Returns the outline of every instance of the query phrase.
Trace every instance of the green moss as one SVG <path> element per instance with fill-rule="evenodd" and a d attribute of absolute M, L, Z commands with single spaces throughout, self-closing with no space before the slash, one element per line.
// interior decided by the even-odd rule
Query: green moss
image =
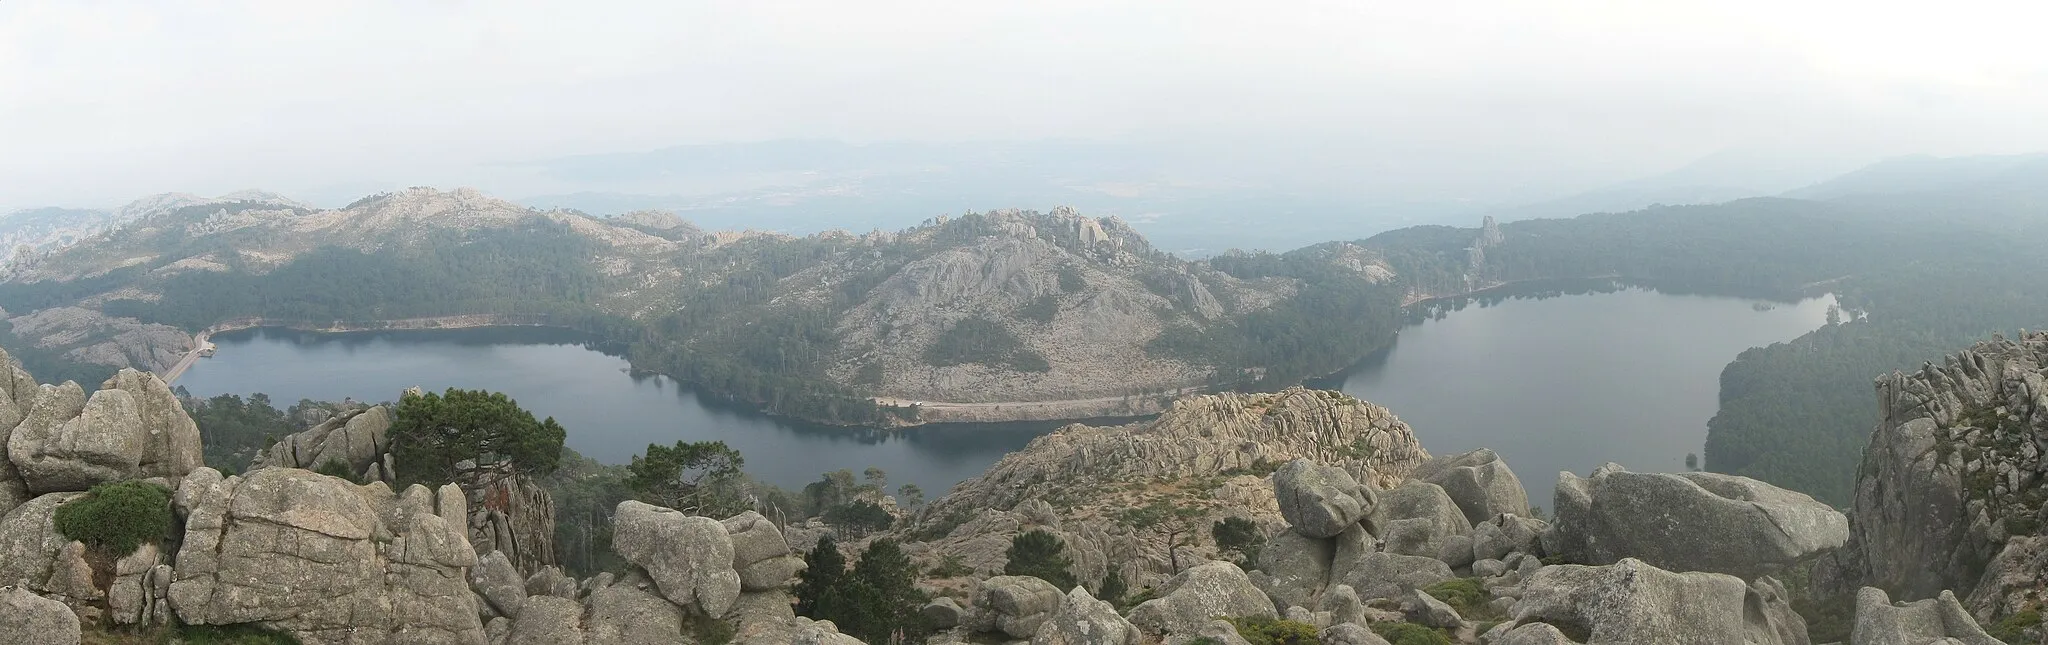
<path fill-rule="evenodd" d="M 1372 631 L 1393 645 L 1450 645 L 1454 642 L 1443 632 L 1420 625 L 1401 622 L 1378 622 L 1371 625 Z"/>
<path fill-rule="evenodd" d="M 1317 630 L 1313 625 L 1281 619 L 1258 617 L 1229 618 L 1239 635 L 1252 645 L 1318 645 L 1320 641 L 1317 634 Z"/>
<path fill-rule="evenodd" d="M 62 535 L 119 558 L 132 553 L 142 544 L 160 542 L 170 535 L 173 519 L 170 506 L 170 491 L 164 487 L 139 481 L 125 481 L 96 485 L 84 496 L 58 507 L 54 515 L 55 526 Z"/>
<path fill-rule="evenodd" d="M 1471 617 L 1475 614 L 1490 613 L 1487 604 L 1492 598 L 1490 593 L 1477 578 L 1459 578 L 1442 582 L 1426 587 L 1423 591 L 1433 597 L 1448 604 L 1455 609 L 1463 616 Z"/>

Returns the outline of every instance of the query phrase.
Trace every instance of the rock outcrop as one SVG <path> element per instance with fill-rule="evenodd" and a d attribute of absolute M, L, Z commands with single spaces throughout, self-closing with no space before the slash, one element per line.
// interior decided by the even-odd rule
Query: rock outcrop
<path fill-rule="evenodd" d="M 134 478 L 181 477 L 200 463 L 199 431 L 167 386 L 156 376 L 123 369 L 88 397 L 76 382 L 39 386 L 26 413 L 7 438 L 6 453 L 27 492 L 35 493 L 86 490 L 95 484 Z"/>
<path fill-rule="evenodd" d="M 1907 603 L 1894 604 L 1882 589 L 1867 587 L 1859 591 L 1856 601 L 1856 614 L 1849 645 L 1920 645 L 1943 644 L 1978 645 L 2003 645 L 2000 641 L 1989 636 L 1971 617 L 1951 592 L 1941 591 L 1938 597 Z"/>
<path fill-rule="evenodd" d="M 1584 479 L 1562 472 L 1555 493 L 1556 521 L 1542 539 L 1548 552 L 1575 563 L 1606 564 L 1632 557 L 1667 570 L 1720 572 L 1747 578 L 1774 571 L 1842 545 L 1849 538 L 1847 517 L 1804 494 L 1781 489 L 1750 478 L 1712 473 L 1632 473 L 1611 462 Z"/>
<path fill-rule="evenodd" d="M 741 577 L 735 569 L 735 549 L 725 525 L 714 519 L 687 515 L 677 511 L 629 500 L 619 504 L 614 515 L 614 548 L 622 558 L 646 570 L 664 597 L 678 605 L 695 607 L 710 616 L 723 616 L 738 598 L 742 588 Z"/>
<path fill-rule="evenodd" d="M 1083 587 L 1076 587 L 1063 597 L 1058 608 L 1039 628 L 1030 641 L 1031 645 L 1140 645 L 1142 636 L 1136 627 L 1117 612 L 1114 606 L 1105 601 L 1095 599 Z"/>
<path fill-rule="evenodd" d="M 1281 467 L 1272 477 L 1281 514 L 1294 532 L 1310 538 L 1328 538 L 1337 536 L 1353 525 L 1365 520 L 1375 503 L 1372 493 L 1341 468 L 1319 464 L 1307 459 L 1296 459 Z"/>
<path fill-rule="evenodd" d="M 2048 375 L 2048 333 L 2032 332 L 2017 338 L 1985 342 L 1917 370 L 1886 375 L 1875 384 L 1882 417 L 1870 435 L 1857 482 L 1853 511 L 1853 539 L 1815 579 L 1827 583 L 1832 594 L 1851 595 L 1861 586 L 1877 587 L 1900 599 L 1922 600 L 1954 589 L 1977 620 L 1987 623 L 2040 607 L 2048 593 L 2048 505 Z"/>
<path fill-rule="evenodd" d="M 252 458 L 250 469 L 273 466 L 321 471 L 331 463 L 343 465 L 347 472 L 359 474 L 362 481 L 395 481 L 385 457 L 389 450 L 387 433 L 392 423 L 391 413 L 383 406 L 375 406 L 365 409 L 348 411 L 330 418 L 307 430 L 284 437 Z"/>
<path fill-rule="evenodd" d="M 1497 634 L 1515 634 L 1515 642 L 1546 642 L 1550 629 L 1518 634 L 1531 625 L 1548 624 L 1564 635 L 1579 638 L 1584 645 L 1807 645 L 1804 623 L 1779 599 L 1752 596 L 1749 586 L 1729 575 L 1699 572 L 1673 573 L 1634 559 L 1624 559 L 1615 564 L 1600 566 L 1564 565 L 1544 567 L 1524 583 L 1523 595 L 1510 609 L 1511 620 L 1494 628 Z"/>
<path fill-rule="evenodd" d="M 1218 617 L 1258 617 L 1275 618 L 1279 615 L 1270 599 L 1235 565 L 1225 562 L 1210 562 L 1189 569 L 1177 575 L 1159 590 L 1159 597 L 1145 602 L 1130 611 L 1130 622 L 1146 632 L 1164 635 L 1195 635 L 1210 621 Z"/>
<path fill-rule="evenodd" d="M 1064 596 L 1051 583 L 1031 576 L 996 576 L 983 581 L 973 603 L 978 610 L 971 630 L 985 633 L 1000 632 L 1016 639 L 1032 638 L 1062 604 Z"/>
<path fill-rule="evenodd" d="M 44 598 L 23 589 L 0 586 L 0 642 L 12 645 L 78 645 L 82 637 L 79 618 L 61 602 Z"/>
<path fill-rule="evenodd" d="M 206 625 L 255 623 L 288 632 L 307 643 L 483 643 L 486 637 L 467 583 L 466 569 L 478 562 L 462 528 L 467 514 L 462 493 L 451 485 L 435 491 L 416 485 L 397 495 L 381 482 L 359 487 L 343 480 L 296 469 L 269 468 L 241 477 L 224 477 L 212 469 L 197 469 L 183 479 L 175 499 L 186 529 L 170 590 L 170 604 L 184 623 Z"/>
<path fill-rule="evenodd" d="M 0 515 L 32 498 L 18 470 L 6 454 L 6 448 L 17 426 L 28 416 L 40 391 L 40 387 L 12 356 L 0 349 Z"/>
<path fill-rule="evenodd" d="M 1124 511 L 1157 503 L 1179 508 L 1210 509 L 1210 515 L 1187 522 L 1202 531 L 1223 517 L 1244 517 L 1270 527 L 1284 523 L 1271 479 L 1258 474 L 1300 458 L 1342 469 L 1365 497 L 1365 488 L 1394 486 L 1428 458 L 1410 429 L 1386 409 L 1336 392 L 1292 388 L 1278 393 L 1205 395 L 1182 398 L 1156 420 L 1116 427 L 1068 426 L 1036 440 L 922 509 L 905 533 L 945 536 L 926 540 L 928 548 L 917 557 L 929 563 L 954 555 L 982 573 L 1000 572 L 1003 551 L 1017 531 L 1051 527 L 1075 556 L 1077 576 L 1086 581 L 1100 580 L 1112 562 L 1126 566 L 1125 575 L 1132 586 L 1159 585 L 1175 573 L 1171 563 L 1215 556 L 1203 546 L 1167 554 L 1156 536 L 1134 532 L 1117 517 Z M 1138 491 L 1127 484 L 1142 481 L 1161 483 Z M 1349 518 L 1350 510 L 1338 510 L 1332 520 Z M 1353 494 L 1339 481 L 1336 496 Z M 1329 503 L 1349 509 L 1348 503 L 1332 499 Z"/>
<path fill-rule="evenodd" d="M 1483 448 L 1458 455 L 1439 456 L 1423 464 L 1412 474 L 1415 479 L 1441 487 L 1464 513 L 1470 524 L 1477 525 L 1501 515 L 1528 516 L 1529 505 L 1525 488 L 1503 459 L 1491 450 Z"/>

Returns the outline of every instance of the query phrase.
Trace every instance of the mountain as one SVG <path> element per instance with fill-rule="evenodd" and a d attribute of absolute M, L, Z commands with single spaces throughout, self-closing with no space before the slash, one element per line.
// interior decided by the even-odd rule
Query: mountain
<path fill-rule="evenodd" d="M 1950 193 L 2000 186 L 2039 177 L 2048 165 L 2048 153 L 2017 155 L 1994 155 L 1941 158 L 1929 155 L 1904 156 L 1881 161 L 1826 181 L 1783 193 L 1785 197 L 1819 200 L 1830 200 L 1856 196 L 1879 196 L 1924 193 Z"/>
<path fill-rule="evenodd" d="M 535 210 L 468 190 L 413 189 L 367 197 L 342 209 L 321 210 L 281 201 L 223 201 L 168 194 L 123 208 L 133 221 L 89 241 L 12 267 L 0 289 L 22 360 L 51 373 L 127 367 L 167 372 L 210 330 L 266 324 L 332 329 L 543 321 L 626 342 L 632 362 L 783 413 L 826 421 L 891 424 L 952 420 L 1050 419 L 1155 412 L 1172 393 L 1224 384 L 1285 383 L 1333 371 L 1392 338 L 1402 294 L 1370 251 L 1338 242 L 1287 254 L 1235 254 L 1195 263 L 1156 250 L 1126 222 L 1072 212 L 1001 211 L 935 219 L 902 231 L 794 236 L 756 232 L 706 232 L 670 214 L 642 213 L 604 220 L 566 210 Z"/>
<path fill-rule="evenodd" d="M 71 245 L 109 227 L 113 221 L 112 213 L 98 210 L 47 207 L 17 211 L 0 218 L 0 264 L 7 263 L 17 256 L 30 256 L 40 252 Z"/>
<path fill-rule="evenodd" d="M 1631 180 L 1552 200 L 1493 210 L 1489 214 L 1503 220 L 1562 217 L 1591 213 L 1635 211 L 1655 205 L 1689 205 L 1723 203 L 1745 198 L 1779 194 L 1838 174 L 1846 164 L 1838 159 L 1766 153 L 1758 150 L 1730 149 L 1700 158 L 1680 168 L 1661 174 Z"/>

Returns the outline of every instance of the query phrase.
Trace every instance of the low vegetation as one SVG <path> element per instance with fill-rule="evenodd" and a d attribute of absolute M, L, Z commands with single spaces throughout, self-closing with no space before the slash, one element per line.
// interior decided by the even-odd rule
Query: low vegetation
<path fill-rule="evenodd" d="M 98 484 L 85 495 L 59 506 L 54 513 L 55 529 L 65 537 L 85 543 L 90 548 L 115 558 L 126 557 L 145 544 L 157 544 L 168 538 L 173 528 L 173 519 L 170 501 L 171 491 L 161 486 L 137 480 Z"/>
<path fill-rule="evenodd" d="M 1259 617 L 1241 617 L 1228 619 L 1238 634 L 1250 645 L 1320 645 L 1318 630 L 1312 625 L 1289 620 Z"/>

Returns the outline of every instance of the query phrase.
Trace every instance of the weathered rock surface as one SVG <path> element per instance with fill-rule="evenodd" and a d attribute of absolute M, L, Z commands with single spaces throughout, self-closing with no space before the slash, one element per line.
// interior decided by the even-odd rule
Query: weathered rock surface
<path fill-rule="evenodd" d="M 83 491 L 95 484 L 137 477 L 144 446 L 139 409 L 131 395 L 119 390 L 96 392 L 88 399 L 79 384 L 69 382 L 59 385 L 43 385 L 30 412 L 9 438 L 8 455 L 31 493 Z"/>
<path fill-rule="evenodd" d="M 734 547 L 724 525 L 713 519 L 688 515 L 669 509 L 629 500 L 619 503 L 614 515 L 614 548 L 620 556 L 645 570 L 664 596 L 679 605 L 696 606 L 707 615 L 722 617 L 741 593 L 741 577 L 734 569 Z"/>
<path fill-rule="evenodd" d="M 1435 457 L 1414 471 L 1413 478 L 1440 486 L 1463 512 L 1470 524 L 1477 525 L 1493 519 L 1499 515 L 1527 516 L 1529 512 L 1527 493 L 1517 477 L 1492 450 L 1484 448 L 1461 454 Z"/>
<path fill-rule="evenodd" d="M 0 587 L 0 642 L 12 645 L 79 645 L 82 636 L 79 618 L 61 602 L 44 598 L 21 588 Z"/>
<path fill-rule="evenodd" d="M 51 493 L 36 497 L 0 516 L 0 586 L 17 586 L 44 593 L 54 593 L 72 588 L 62 583 L 56 565 L 59 554 L 71 541 L 58 533 L 54 526 L 53 516 L 57 507 L 77 497 L 83 493 Z"/>
<path fill-rule="evenodd" d="M 1318 635 L 1319 640 L 1325 645 L 1389 645 L 1387 641 L 1361 625 L 1343 622 L 1331 626 L 1321 631 Z"/>
<path fill-rule="evenodd" d="M 1235 565 L 1227 562 L 1210 562 L 1185 570 L 1159 589 L 1159 597 L 1145 602 L 1132 609 L 1129 616 L 1131 623 L 1150 633 L 1172 635 L 1193 634 L 1215 617 L 1262 617 L 1275 618 L 1279 616 L 1272 601 L 1251 582 L 1244 572 Z"/>
<path fill-rule="evenodd" d="M 257 623 L 291 633 L 306 643 L 483 643 L 484 633 L 464 571 L 478 562 L 463 531 L 464 502 L 452 486 L 437 492 L 416 485 L 397 495 L 381 482 L 359 487 L 340 479 L 295 469 L 267 468 L 243 477 L 222 477 L 216 470 L 201 468 L 184 477 L 175 500 L 187 528 L 168 595 L 178 618 L 189 624 Z"/>
<path fill-rule="evenodd" d="M 1543 567 L 1524 584 L 1520 600 L 1513 605 L 1506 633 L 1512 633 L 1534 623 L 1548 623 L 1566 634 L 1586 634 L 1585 645 L 1685 645 L 1702 644 L 1753 645 L 1806 645 L 1804 624 L 1772 624 L 1772 620 L 1798 620 L 1781 599 L 1753 598 L 1747 585 L 1730 575 L 1700 572 L 1672 573 L 1630 558 L 1605 566 L 1560 565 Z M 1517 637 L 1532 642 L 1544 642 L 1548 632 Z M 1790 633 L 1796 640 L 1781 640 Z"/>
<path fill-rule="evenodd" d="M 1829 583 L 1829 592 L 1846 595 L 1867 584 L 1902 599 L 1928 599 L 1948 589 L 1967 599 L 1967 606 L 1980 621 L 1999 619 L 2033 607 L 2048 593 L 2048 559 L 2038 545 L 2048 521 L 2043 490 L 2048 480 L 2048 333 L 2032 332 L 2016 339 L 1993 339 L 1916 370 L 1885 375 L 1875 385 L 1882 415 L 1866 446 L 1855 493 L 1851 544 L 1836 554 L 1833 570 L 1815 572 L 1816 581 Z"/>
<path fill-rule="evenodd" d="M 183 408 L 182 404 L 166 383 L 154 374 L 131 369 L 120 370 L 100 386 L 101 391 L 116 390 L 127 392 L 137 407 L 143 433 L 143 452 L 138 464 L 138 476 L 145 478 L 153 477 L 180 478 L 194 469 L 204 465 L 200 434 L 196 424 Z"/>
<path fill-rule="evenodd" d="M 585 642 L 585 633 L 582 627 L 583 606 L 575 601 L 548 596 L 534 597 L 518 618 L 512 620 L 510 631 L 503 645 L 580 645 Z"/>
<path fill-rule="evenodd" d="M 805 569 L 805 562 L 801 557 L 792 553 L 780 530 L 765 517 L 754 511 L 747 511 L 722 521 L 734 548 L 733 568 L 739 573 L 743 591 L 762 591 L 786 587 L 791 580 Z"/>
<path fill-rule="evenodd" d="M 1848 520 L 1843 514 L 1804 494 L 1781 489 L 1750 478 L 1712 473 L 1631 473 L 1614 464 L 1606 464 L 1584 479 L 1562 472 L 1555 497 L 1556 521 L 1542 539 L 1546 551 L 1574 563 L 1605 564 L 1632 557 L 1668 570 L 1722 572 L 1747 578 L 1761 575 L 1841 545 L 1848 539 Z"/>
<path fill-rule="evenodd" d="M 1433 557 L 1404 555 L 1382 552 L 1370 552 L 1361 555 L 1352 562 L 1340 562 L 1332 574 L 1332 582 L 1351 585 L 1361 599 L 1397 598 L 1409 591 L 1449 580 L 1455 577 L 1449 566 Z"/>
<path fill-rule="evenodd" d="M 1018 639 L 1031 638 L 1059 607 L 1064 597 L 1052 584 L 1038 578 L 1026 576 L 996 576 L 983 581 L 973 604 L 977 610 L 974 630 L 982 632 L 1001 632 Z"/>
<path fill-rule="evenodd" d="M 15 429 L 29 414 L 41 388 L 12 356 L 0 349 L 0 515 L 32 498 L 18 470 L 6 454 L 8 444 Z"/>
<path fill-rule="evenodd" d="M 1849 645 L 1925 645 L 1939 643 L 1958 643 L 1962 645 L 2001 645 L 2000 641 L 1990 637 L 1970 616 L 1951 592 L 1942 590 L 1938 597 L 1909 603 L 1894 604 L 1883 590 L 1867 586 L 1859 592 L 1856 601 L 1856 615 Z"/>
<path fill-rule="evenodd" d="M 594 588 L 588 598 L 589 618 L 585 623 L 587 645 L 664 645 L 683 641 L 684 615 L 682 608 L 656 593 L 651 582 L 636 573 L 627 576 L 611 584 Z"/>
<path fill-rule="evenodd" d="M 495 615 L 516 619 L 528 593 L 517 572 L 502 552 L 493 551 L 478 558 L 478 564 L 470 570 L 470 586 Z"/>
<path fill-rule="evenodd" d="M 1463 511 L 1441 487 L 1427 482 L 1411 480 L 1395 488 L 1379 493 L 1379 504 L 1373 510 L 1372 525 L 1386 552 L 1404 555 L 1415 555 L 1435 558 L 1444 555 L 1446 543 L 1455 536 L 1468 536 L 1472 529 Z M 1466 551 L 1470 549 L 1469 540 L 1464 543 Z"/>
<path fill-rule="evenodd" d="M 1274 536 L 1259 552 L 1257 569 L 1265 575 L 1258 579 L 1261 588 L 1280 606 L 1296 606 L 1315 607 L 1329 580 L 1335 545 L 1331 540 L 1305 537 L 1293 531 L 1282 531 Z"/>
<path fill-rule="evenodd" d="M 270 466 L 319 470 L 331 462 L 345 465 L 350 473 L 365 473 L 376 467 L 377 480 L 391 481 L 390 473 L 382 472 L 381 458 L 389 449 L 387 433 L 393 421 L 389 412 L 383 405 L 343 412 L 305 431 L 286 436 L 256 455 L 251 462 L 250 469 Z"/>
<path fill-rule="evenodd" d="M 1110 603 L 1093 598 L 1083 587 L 1076 587 L 1063 597 L 1059 606 L 1039 628 L 1031 640 L 1031 645 L 1140 645 L 1142 637 L 1137 628 L 1117 612 Z"/>
<path fill-rule="evenodd" d="M 1307 459 L 1297 459 L 1284 465 L 1273 474 L 1273 483 L 1281 513 L 1293 531 L 1310 538 L 1328 538 L 1336 536 L 1352 525 L 1364 520 L 1373 507 L 1373 494 L 1342 468 L 1320 464 Z"/>

